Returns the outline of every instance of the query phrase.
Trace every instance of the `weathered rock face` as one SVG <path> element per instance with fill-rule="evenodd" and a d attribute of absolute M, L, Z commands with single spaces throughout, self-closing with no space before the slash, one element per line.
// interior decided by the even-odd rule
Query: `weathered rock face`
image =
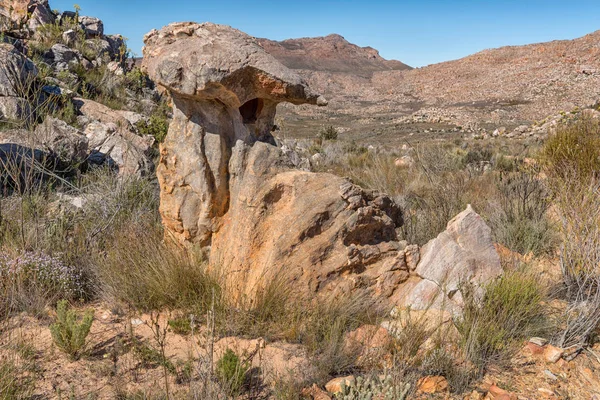
<path fill-rule="evenodd" d="M 431 307 L 440 308 L 443 303 L 447 309 L 458 310 L 462 304 L 462 297 L 460 291 L 460 285 L 470 283 L 478 287 L 501 275 L 503 271 L 498 253 L 494 247 L 490 229 L 479 215 L 469 205 L 466 210 L 459 214 L 449 222 L 445 231 L 425 245 L 421 250 L 421 260 L 416 269 L 416 274 L 422 279 L 406 297 L 405 304 L 416 310 L 423 310 Z"/>
<path fill-rule="evenodd" d="M 144 67 L 155 82 L 169 91 L 173 99 L 174 117 L 161 152 L 161 162 L 158 168 L 158 174 L 162 189 L 162 201 L 161 210 L 166 227 L 182 242 L 210 244 L 213 232 L 218 230 L 219 220 L 229 208 L 229 162 L 231 150 L 238 141 L 250 145 L 258 141 L 273 142 L 271 134 L 277 102 L 287 101 L 297 104 L 319 102 L 319 96 L 311 92 L 301 79 L 262 50 L 252 38 L 232 28 L 208 23 L 204 24 L 182 23 L 170 25 L 159 32 L 154 31 L 145 36 Z"/>
<path fill-rule="evenodd" d="M 28 81 L 37 75 L 37 70 L 32 61 L 27 58 L 11 45 L 7 44 L 0 44 L 0 96 L 6 96 L 17 97 L 23 95 L 22 88 L 25 87 Z"/>
<path fill-rule="evenodd" d="M 449 228 L 419 254 L 418 248 L 398 242 L 395 229 L 402 224 L 402 211 L 388 196 L 362 189 L 340 177 L 297 170 L 273 143 L 272 131 L 276 105 L 280 102 L 325 104 L 325 100 L 311 91 L 304 81 L 269 55 L 250 37 L 232 28 L 213 24 L 179 23 L 150 33 L 145 38 L 143 66 L 154 81 L 168 91 L 173 100 L 174 117 L 160 150 L 161 158 L 157 171 L 161 192 L 160 210 L 167 234 L 184 245 L 211 246 L 210 268 L 221 272 L 233 300 L 252 301 L 268 283 L 283 279 L 305 293 L 316 293 L 365 292 L 393 302 L 408 298 L 418 303 L 421 299 L 410 297 L 424 285 L 434 296 L 440 294 L 441 274 L 449 274 L 448 297 L 456 292 L 458 282 L 466 279 L 478 283 L 496 275 L 496 258 L 488 253 L 491 242 L 488 228 L 470 208 L 449 224 Z"/>
<path fill-rule="evenodd" d="M 183 244 L 211 245 L 210 265 L 221 269 L 230 289 L 240 297 L 252 298 L 271 279 L 284 273 L 284 279 L 297 281 L 300 288 L 313 291 L 366 289 L 373 290 L 380 279 L 382 288 L 389 282 L 399 282 L 408 277 L 403 256 L 397 259 L 402 246 L 397 242 L 395 229 L 402 221 L 400 210 L 388 197 L 363 190 L 336 176 L 292 170 L 273 142 L 271 134 L 277 103 L 285 101 L 297 104 L 325 104 L 324 99 L 312 92 L 300 78 L 269 55 L 250 37 L 230 27 L 208 24 L 172 24 L 159 32 L 154 31 L 145 37 L 144 66 L 152 79 L 168 91 L 173 98 L 174 116 L 166 139 L 161 148 L 161 160 L 157 171 L 161 188 L 161 214 L 168 233 Z"/>
<path fill-rule="evenodd" d="M 99 103 L 84 98 L 75 98 L 73 101 L 78 110 L 82 115 L 79 119 L 84 128 L 84 133 L 89 142 L 90 155 L 87 160 L 93 165 L 104 165 L 117 169 L 121 176 L 140 175 L 147 175 L 153 171 L 154 165 L 151 158 L 154 139 L 150 136 L 139 136 L 128 119 L 123 116 L 123 112 L 113 110 Z"/>

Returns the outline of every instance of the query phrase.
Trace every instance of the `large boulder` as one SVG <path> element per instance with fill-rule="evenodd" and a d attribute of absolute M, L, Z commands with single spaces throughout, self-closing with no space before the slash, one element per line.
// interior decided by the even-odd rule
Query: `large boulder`
<path fill-rule="evenodd" d="M 79 16 L 79 22 L 84 30 L 87 38 L 101 37 L 104 33 L 104 29 L 103 22 L 99 18 L 87 16 Z"/>
<path fill-rule="evenodd" d="M 48 5 L 49 4 L 39 3 L 33 6 L 33 10 L 30 14 L 28 22 L 28 26 L 31 30 L 35 31 L 42 26 L 45 25 L 54 23 L 56 19 L 56 15 L 52 12 Z"/>
<path fill-rule="evenodd" d="M 361 290 L 375 292 L 387 282 L 399 283 L 409 277 L 399 256 L 402 246 L 397 240 L 395 228 L 402 223 L 400 209 L 385 195 L 360 189 L 346 180 L 329 174 L 317 174 L 293 169 L 275 145 L 271 134 L 277 104 L 284 101 L 296 104 L 327 104 L 324 99 L 310 90 L 304 81 L 269 55 L 248 35 L 229 27 L 207 23 L 203 24 L 180 23 L 149 33 L 145 38 L 144 67 L 154 81 L 168 91 L 173 100 L 174 117 L 161 150 L 161 159 L 157 170 L 161 191 L 161 214 L 168 235 L 185 245 L 211 246 L 210 268 L 221 270 L 234 299 L 252 299 L 270 281 L 279 278 L 296 282 L 298 289 L 307 292 L 333 292 Z"/>
<path fill-rule="evenodd" d="M 424 310 L 431 307 L 438 308 L 445 307 L 452 311 L 460 310 L 462 304 L 461 285 L 468 284 L 481 287 L 503 273 L 500 258 L 494 246 L 490 229 L 482 218 L 469 205 L 466 209 L 451 220 L 447 225 L 447 229 L 436 238 L 427 243 L 421 250 L 421 259 L 415 272 L 422 279 L 406 297 L 405 304 L 415 310 Z"/>
<path fill-rule="evenodd" d="M 47 116 L 43 123 L 36 127 L 34 134 L 36 141 L 39 146 L 52 154 L 65 165 L 74 167 L 86 161 L 88 153 L 88 139 L 84 134 L 75 128 L 70 126 L 65 122 L 59 119 Z"/>
<path fill-rule="evenodd" d="M 33 62 L 22 54 L 13 46 L 9 44 L 0 43 L 0 96 L 21 97 L 24 93 L 25 89 L 35 77 L 37 74 L 37 70 Z"/>
<path fill-rule="evenodd" d="M 0 14 L 4 19 L 13 23 L 19 23 L 24 21 L 28 18 L 28 13 L 31 0 L 0 0 Z"/>
<path fill-rule="evenodd" d="M 0 120 L 21 120 L 29 118 L 31 115 L 31 109 L 27 100 L 23 98 L 17 97 L 7 96 L 9 97 L 0 97 Z"/>
<path fill-rule="evenodd" d="M 438 268 L 453 275 L 449 281 L 453 289 L 463 278 L 478 283 L 495 274 L 495 262 L 491 267 L 482 261 L 496 260 L 486 252 L 489 234 L 470 210 L 450 223 L 448 231 L 420 255 L 415 247 L 398 241 L 396 230 L 402 223 L 402 211 L 388 196 L 360 188 L 345 179 L 330 174 L 301 171 L 294 168 L 290 161 L 274 143 L 272 132 L 277 103 L 326 105 L 326 101 L 311 90 L 299 76 L 279 63 L 262 49 L 252 37 L 230 27 L 214 24 L 177 23 L 145 36 L 143 67 L 157 84 L 171 96 L 173 105 L 173 118 L 164 142 L 160 148 L 160 161 L 157 170 L 161 193 L 160 211 L 167 236 L 186 246 L 210 246 L 209 268 L 221 273 L 232 300 L 253 301 L 266 286 L 281 279 L 294 285 L 298 292 L 331 295 L 342 293 L 369 294 L 388 304 L 405 298 L 423 282 L 433 283 L 438 292 Z M 442 264 L 445 256 L 452 256 L 451 265 Z M 448 250 L 430 253 L 441 247 Z"/>
<path fill-rule="evenodd" d="M 72 49 L 65 45 L 58 43 L 52 46 L 44 55 L 45 61 L 52 66 L 54 70 L 59 71 L 64 71 L 68 70 L 71 65 L 76 65 L 80 63 L 83 57 L 79 51 Z"/>
<path fill-rule="evenodd" d="M 84 98 L 74 98 L 74 103 L 83 117 L 85 124 L 84 132 L 89 142 L 90 155 L 89 160 L 92 164 L 105 165 L 117 169 L 120 175 L 125 176 L 135 175 L 140 176 L 146 175 L 153 171 L 154 165 L 151 157 L 154 140 L 151 136 L 139 136 L 130 122 L 123 116 L 121 111 L 113 110 L 99 103 Z"/>
<path fill-rule="evenodd" d="M 29 131 L 18 129 L 0 131 L 0 196 L 7 194 L 14 190 L 21 192 L 32 189 L 55 174 L 58 166 L 58 162 L 53 155 L 36 146 L 36 142 L 35 135 Z"/>

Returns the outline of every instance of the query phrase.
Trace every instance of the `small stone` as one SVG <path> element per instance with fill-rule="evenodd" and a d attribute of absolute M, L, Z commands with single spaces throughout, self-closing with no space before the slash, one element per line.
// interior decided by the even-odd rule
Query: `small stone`
<path fill-rule="evenodd" d="M 511 400 L 516 399 L 516 396 L 512 395 L 507 391 L 501 388 L 494 384 L 489 387 L 486 399 L 495 400 Z"/>
<path fill-rule="evenodd" d="M 547 345 L 544 352 L 544 357 L 547 362 L 551 363 L 555 363 L 559 360 L 561 359 L 563 353 L 563 349 L 556 347 L 552 345 Z"/>
<path fill-rule="evenodd" d="M 539 392 L 546 398 L 550 398 L 555 397 L 555 393 L 551 390 L 544 388 L 538 388 L 538 392 Z"/>
<path fill-rule="evenodd" d="M 530 351 L 532 355 L 539 355 L 543 354 L 545 350 L 544 347 L 538 345 L 531 342 L 528 342 L 525 348 L 529 350 Z"/>
<path fill-rule="evenodd" d="M 536 337 L 532 337 L 529 341 L 529 342 L 541 347 L 545 346 L 548 342 L 548 340 L 544 338 Z"/>
<path fill-rule="evenodd" d="M 144 324 L 144 323 L 145 322 L 140 319 L 133 319 L 132 318 L 131 323 L 133 326 L 138 326 Z"/>
<path fill-rule="evenodd" d="M 558 377 L 551 372 L 551 371 L 547 369 L 543 371 L 544 375 L 550 379 L 555 381 L 558 380 Z"/>
<path fill-rule="evenodd" d="M 334 394 L 342 391 L 342 382 L 344 382 L 345 386 L 349 386 L 355 383 L 356 380 L 354 376 L 351 375 L 346 377 L 341 377 L 335 378 L 329 381 L 325 386 L 326 390 L 330 393 Z"/>
<path fill-rule="evenodd" d="M 313 400 L 331 400 L 331 397 L 324 391 L 315 384 L 314 384 L 309 388 L 304 388 L 301 393 L 303 397 L 305 397 L 309 398 Z"/>
<path fill-rule="evenodd" d="M 431 394 L 443 392 L 448 389 L 448 383 L 446 379 L 442 376 L 429 376 L 419 379 L 417 386 L 419 392 Z"/>

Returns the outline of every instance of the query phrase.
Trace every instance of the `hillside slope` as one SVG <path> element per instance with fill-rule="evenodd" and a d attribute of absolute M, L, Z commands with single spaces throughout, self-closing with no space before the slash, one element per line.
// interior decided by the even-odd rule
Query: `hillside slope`
<path fill-rule="evenodd" d="M 310 135 L 316 128 L 312 121 L 326 118 L 356 139 L 393 136 L 395 132 L 409 132 L 404 123 L 423 122 L 491 130 L 498 126 L 513 126 L 542 119 L 549 115 L 594 103 L 600 96 L 600 30 L 580 38 L 520 46 L 510 46 L 483 51 L 461 59 L 413 69 L 398 61 L 388 61 L 381 58 L 375 50 L 352 45 L 334 34 L 324 38 L 289 40 L 280 43 L 259 39 L 265 49 L 289 67 L 297 70 L 314 88 L 327 96 L 331 103 L 327 110 L 310 110 L 303 108 L 285 107 L 286 116 L 300 135 Z"/>

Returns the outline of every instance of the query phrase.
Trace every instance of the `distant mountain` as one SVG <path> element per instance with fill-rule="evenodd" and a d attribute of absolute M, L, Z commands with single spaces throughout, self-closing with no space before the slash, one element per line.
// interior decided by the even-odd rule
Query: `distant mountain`
<path fill-rule="evenodd" d="M 266 39 L 258 39 L 259 44 L 268 52 L 289 68 L 299 70 L 335 72 L 349 73 L 361 76 L 370 76 L 377 71 L 406 70 L 413 69 L 400 61 L 383 59 L 378 51 L 370 47 L 360 47 L 347 41 L 343 36 L 332 34 L 325 37 L 290 39 L 279 42 Z"/>
<path fill-rule="evenodd" d="M 421 122 L 453 126 L 493 129 L 499 126 L 510 127 L 543 119 L 550 115 L 595 103 L 600 97 L 600 30 L 580 38 L 520 46 L 509 46 L 483 51 L 461 59 L 414 69 L 399 61 L 384 60 L 374 48 L 356 46 L 338 35 L 314 38 L 291 39 L 279 42 L 258 38 L 259 43 L 279 61 L 300 73 L 314 89 L 324 94 L 331 103 L 326 109 L 317 110 L 299 107 L 283 106 L 283 111 L 294 130 L 301 131 L 301 135 L 313 135 L 318 121 L 337 124 L 352 137 L 393 136 L 399 132 L 409 133 L 417 129 L 410 123 Z"/>

